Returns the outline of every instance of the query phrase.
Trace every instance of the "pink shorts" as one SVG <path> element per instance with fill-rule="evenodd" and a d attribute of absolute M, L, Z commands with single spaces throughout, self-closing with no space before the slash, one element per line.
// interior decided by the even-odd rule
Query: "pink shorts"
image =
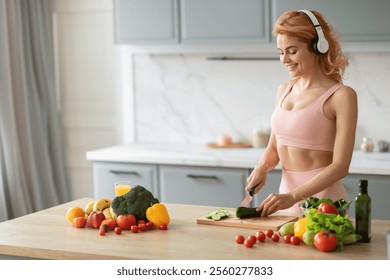
<path fill-rule="evenodd" d="M 323 170 L 325 168 L 320 168 L 312 170 L 303 172 L 297 172 L 282 170 L 282 176 L 281 183 L 279 189 L 279 193 L 286 193 L 305 183 L 310 180 Z M 346 192 L 345 187 L 340 179 L 329 186 L 324 190 L 312 196 L 320 198 L 329 198 L 333 200 L 337 200 L 341 198 L 348 200 L 348 196 Z M 300 215 L 303 213 L 299 207 L 300 201 L 293 206 L 286 210 L 298 215 Z"/>

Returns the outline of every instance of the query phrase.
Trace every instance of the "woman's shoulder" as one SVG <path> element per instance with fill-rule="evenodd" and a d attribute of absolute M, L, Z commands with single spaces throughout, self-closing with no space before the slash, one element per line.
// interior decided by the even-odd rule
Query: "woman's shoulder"
<path fill-rule="evenodd" d="M 339 96 L 341 98 L 356 98 L 357 96 L 357 94 L 355 90 L 351 87 L 343 84 L 335 93 L 336 93 L 335 96 Z"/>
<path fill-rule="evenodd" d="M 288 89 L 292 87 L 292 86 L 295 82 L 294 80 L 291 80 L 287 81 L 279 85 L 277 93 L 278 97 L 279 97 L 285 93 Z"/>

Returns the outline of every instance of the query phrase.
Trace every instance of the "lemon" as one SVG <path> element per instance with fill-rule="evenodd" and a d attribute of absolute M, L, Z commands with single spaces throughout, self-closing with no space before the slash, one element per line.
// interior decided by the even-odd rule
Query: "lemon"
<path fill-rule="evenodd" d="M 73 219 L 77 217 L 85 217 L 86 213 L 85 212 L 81 207 L 75 206 L 70 208 L 69 208 L 66 214 L 66 218 L 71 224 L 73 223 Z"/>

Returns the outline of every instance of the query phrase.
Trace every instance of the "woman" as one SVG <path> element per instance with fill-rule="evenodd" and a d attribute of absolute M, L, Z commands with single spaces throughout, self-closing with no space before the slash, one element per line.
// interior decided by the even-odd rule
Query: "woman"
<path fill-rule="evenodd" d="M 312 196 L 330 198 L 334 200 L 341 198 L 348 199 L 346 192 L 341 180 L 347 175 L 355 143 L 355 135 L 357 120 L 357 99 L 356 92 L 351 88 L 342 84 L 342 76 L 348 63 L 347 59 L 343 56 L 338 42 L 335 35 L 322 16 L 317 11 L 290 11 L 283 14 L 278 20 L 273 31 L 276 39 L 281 61 L 293 79 L 279 86 L 277 94 L 276 107 L 271 120 L 272 131 L 270 139 L 264 153 L 248 179 L 247 192 L 255 186 L 255 193 L 259 192 L 266 182 L 267 172 L 271 170 L 280 162 L 282 167 L 282 178 L 278 194 L 271 194 L 257 207 L 257 211 L 262 211 L 261 216 L 267 216 L 279 210 L 285 209 L 299 215 L 301 211 L 298 205 L 306 198 Z"/>

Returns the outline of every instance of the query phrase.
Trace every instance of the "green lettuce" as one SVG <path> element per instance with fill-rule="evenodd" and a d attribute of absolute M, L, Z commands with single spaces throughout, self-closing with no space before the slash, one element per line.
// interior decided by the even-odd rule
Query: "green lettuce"
<path fill-rule="evenodd" d="M 311 209 L 305 213 L 308 219 L 307 224 L 307 230 L 314 231 L 315 233 L 319 232 L 323 230 L 327 230 L 333 233 L 337 236 L 338 244 L 337 249 L 341 250 L 343 247 L 343 239 L 347 236 L 355 233 L 355 229 L 352 223 L 349 219 L 348 215 L 344 216 L 334 214 L 324 213 L 319 212 L 315 209 Z"/>

